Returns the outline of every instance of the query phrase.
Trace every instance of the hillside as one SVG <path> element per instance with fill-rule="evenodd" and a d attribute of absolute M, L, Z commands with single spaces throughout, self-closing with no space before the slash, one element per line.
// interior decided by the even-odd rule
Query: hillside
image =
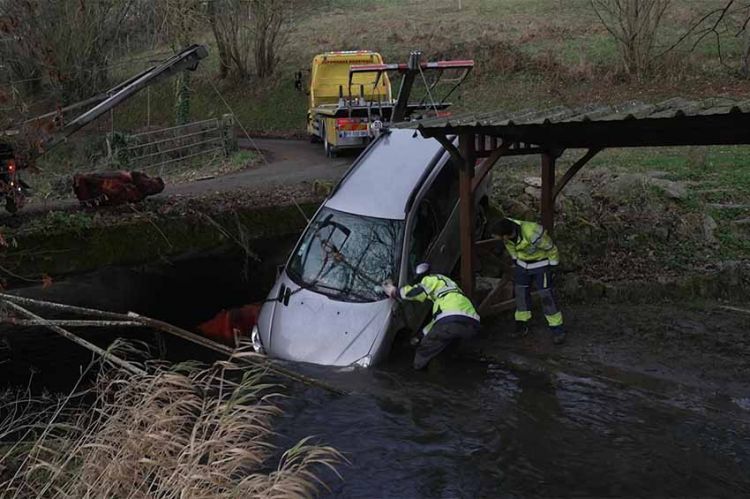
<path fill-rule="evenodd" d="M 329 0 L 299 12 L 280 55 L 281 61 L 275 77 L 265 81 L 223 82 L 216 79 L 218 61 L 215 53 L 193 78 L 193 115 L 198 119 L 226 112 L 226 105 L 218 95 L 218 89 L 247 129 L 261 133 L 298 133 L 304 129 L 306 97 L 293 89 L 293 73 L 308 66 L 314 54 L 329 50 L 373 49 L 381 52 L 388 62 L 405 61 L 410 50 L 421 49 L 429 59 L 454 58 L 474 58 L 477 67 L 454 101 L 456 110 L 542 108 L 560 104 L 571 105 L 594 102 L 614 103 L 633 99 L 654 101 L 675 96 L 694 97 L 719 95 L 750 96 L 749 83 L 732 75 L 718 58 L 715 39 L 707 36 L 691 51 L 692 38 L 659 59 L 656 72 L 635 80 L 622 73 L 616 44 L 586 0 L 464 0 L 460 11 L 456 0 Z M 674 1 L 661 30 L 657 46 L 664 50 L 679 39 L 696 16 L 724 3 L 719 0 Z M 173 86 L 167 83 L 151 90 L 151 121 L 169 123 L 173 118 Z M 146 123 L 146 96 L 141 96 L 117 111 L 117 128 L 139 127 Z M 739 57 L 741 40 L 727 32 L 721 37 L 723 62 L 731 65 Z M 200 42 L 213 46 L 213 38 L 208 32 Z M 119 66 L 123 76 L 137 68 Z M 134 55 L 142 68 L 144 54 Z"/>

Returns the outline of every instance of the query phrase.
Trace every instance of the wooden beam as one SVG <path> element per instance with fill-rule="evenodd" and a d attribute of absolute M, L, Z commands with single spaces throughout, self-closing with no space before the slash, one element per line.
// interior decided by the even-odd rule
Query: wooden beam
<path fill-rule="evenodd" d="M 474 294 L 474 267 L 473 263 L 474 247 L 474 196 L 472 179 L 474 175 L 475 161 L 475 136 L 471 134 L 464 134 L 459 136 L 459 144 L 460 154 L 464 161 L 459 172 L 460 178 L 459 188 L 460 198 L 460 234 L 461 256 L 461 272 L 462 290 L 471 299 Z"/>
<path fill-rule="evenodd" d="M 551 232 L 554 227 L 554 196 L 553 196 L 555 185 L 555 170 L 556 156 L 549 151 L 542 154 L 542 176 L 541 214 L 542 224 L 547 231 Z"/>
<path fill-rule="evenodd" d="M 499 159 L 506 154 L 510 147 L 510 143 L 503 143 L 500 147 L 491 152 L 491 154 L 484 160 L 476 171 L 475 174 L 472 185 L 472 190 L 475 191 L 479 185 Z"/>
<path fill-rule="evenodd" d="M 444 149 L 448 151 L 451 157 L 456 164 L 459 169 L 463 168 L 464 162 L 464 158 L 459 150 L 454 146 L 453 142 L 444 135 L 437 134 L 433 137 L 443 146 Z"/>
<path fill-rule="evenodd" d="M 556 183 L 553 193 L 553 200 L 556 199 L 559 194 L 562 190 L 584 165 L 588 163 L 592 158 L 602 150 L 601 148 L 592 148 L 587 151 L 585 155 L 568 168 L 568 169 L 560 180 L 560 181 Z"/>

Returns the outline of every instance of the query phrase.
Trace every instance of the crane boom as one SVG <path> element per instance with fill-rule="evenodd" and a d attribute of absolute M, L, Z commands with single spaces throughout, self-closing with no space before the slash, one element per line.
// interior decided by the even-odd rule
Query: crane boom
<path fill-rule="evenodd" d="M 92 108 L 65 124 L 61 129 L 52 135 L 42 145 L 41 149 L 45 152 L 65 140 L 70 136 L 108 111 L 125 101 L 144 88 L 162 79 L 172 76 L 180 71 L 187 70 L 193 71 L 197 68 L 199 61 L 208 55 L 207 47 L 200 45 L 191 45 L 173 56 L 110 89 L 107 96 Z"/>

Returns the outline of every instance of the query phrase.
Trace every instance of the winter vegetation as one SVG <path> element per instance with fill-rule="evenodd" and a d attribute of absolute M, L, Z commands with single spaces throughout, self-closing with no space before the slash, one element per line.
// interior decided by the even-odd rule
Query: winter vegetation
<path fill-rule="evenodd" d="M 26 392 L 4 392 L 0 412 L 0 492 L 3 497 L 228 497 L 307 498 L 326 487 L 317 475 L 323 468 L 335 477 L 335 467 L 344 460 L 336 450 L 305 439 L 283 452 L 273 446 L 273 419 L 281 414 L 275 387 L 268 384 L 263 371 L 240 369 L 234 362 L 237 358 L 204 367 L 191 363 L 171 365 L 146 362 L 148 374 L 138 375 L 108 366 L 92 365 L 67 396 L 32 397 Z"/>

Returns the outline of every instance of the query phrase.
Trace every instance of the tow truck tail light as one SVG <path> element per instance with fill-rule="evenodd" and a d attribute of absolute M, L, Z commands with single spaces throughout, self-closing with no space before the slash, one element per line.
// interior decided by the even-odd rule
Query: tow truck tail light
<path fill-rule="evenodd" d="M 336 121 L 336 126 L 337 130 L 346 131 L 363 130 L 367 130 L 368 126 L 367 123 L 367 119 L 363 118 L 337 118 Z"/>

